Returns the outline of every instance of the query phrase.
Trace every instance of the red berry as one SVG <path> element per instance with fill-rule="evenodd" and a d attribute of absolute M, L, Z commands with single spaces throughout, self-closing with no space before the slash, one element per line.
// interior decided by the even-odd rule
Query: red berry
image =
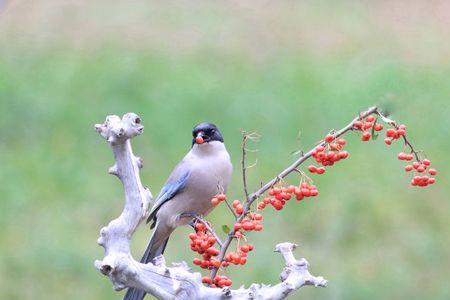
<path fill-rule="evenodd" d="M 234 227 L 233 227 L 235 231 L 240 230 L 242 228 L 242 224 L 238 222 L 234 224 Z"/>
<path fill-rule="evenodd" d="M 240 201 L 239 200 L 234 200 L 232 203 L 232 205 L 235 209 L 236 207 L 236 206 L 240 204 Z"/>
<path fill-rule="evenodd" d="M 254 229 L 256 231 L 261 231 L 263 229 L 263 225 L 259 224 L 255 224 Z"/>
<path fill-rule="evenodd" d="M 211 204 L 215 206 L 218 205 L 220 201 L 218 200 L 219 199 L 215 197 L 211 199 Z"/>
<path fill-rule="evenodd" d="M 302 188 L 301 190 L 302 194 L 306 197 L 309 197 L 311 195 L 311 191 L 307 188 Z"/>
<path fill-rule="evenodd" d="M 308 165 L 308 170 L 312 173 L 316 173 L 317 169 L 314 165 L 310 165 L 309 167 Z"/>
<path fill-rule="evenodd" d="M 240 204 L 238 204 L 235 208 L 237 214 L 242 214 L 243 212 L 243 206 Z"/>
<path fill-rule="evenodd" d="M 334 136 L 331 134 L 327 134 L 324 139 L 325 141 L 329 143 L 333 141 L 334 140 Z"/>
<path fill-rule="evenodd" d="M 425 159 L 421 162 L 426 166 L 430 166 L 431 162 L 429 161 L 431 160 Z"/>
<path fill-rule="evenodd" d="M 371 134 L 370 132 L 364 132 L 361 137 L 362 142 L 363 141 L 367 141 L 370 140 Z"/>
<path fill-rule="evenodd" d="M 371 128 L 373 124 L 370 122 L 365 122 L 364 125 L 364 127 L 363 127 L 365 130 Z"/>
<path fill-rule="evenodd" d="M 318 167 L 316 173 L 319 174 L 324 174 L 325 172 L 325 168 L 321 167 L 319 169 Z"/>
<path fill-rule="evenodd" d="M 281 194 L 283 199 L 286 200 L 292 199 L 291 198 L 291 194 L 285 192 Z"/>
<path fill-rule="evenodd" d="M 358 128 L 361 129 L 362 129 L 363 125 L 363 122 L 361 121 L 355 121 L 353 125 Z"/>
<path fill-rule="evenodd" d="M 383 128 L 384 127 L 380 124 L 378 123 L 374 125 L 374 130 L 377 131 L 381 131 Z"/>
<path fill-rule="evenodd" d="M 216 195 L 216 198 L 220 201 L 224 201 L 226 199 L 226 195 L 224 194 L 220 194 Z"/>
<path fill-rule="evenodd" d="M 247 231 L 250 231 L 254 229 L 254 224 L 251 222 L 246 222 L 242 224 L 242 228 Z"/>
<path fill-rule="evenodd" d="M 211 278 L 206 276 L 205 276 L 203 277 L 202 278 L 202 283 L 209 284 L 211 283 Z"/>
<path fill-rule="evenodd" d="M 390 128 L 386 130 L 386 136 L 389 137 L 394 137 L 396 133 L 396 131 L 394 129 Z"/>
<path fill-rule="evenodd" d="M 222 263 L 218 260 L 214 260 L 213 259 L 212 264 L 215 268 L 219 268 L 221 264 Z"/>
<path fill-rule="evenodd" d="M 346 144 L 346 140 L 342 138 L 341 138 L 337 140 L 337 143 L 340 145 L 345 145 Z"/>
<path fill-rule="evenodd" d="M 249 251 L 249 249 L 248 245 L 243 245 L 240 247 L 241 251 L 243 251 L 245 253 Z"/>
<path fill-rule="evenodd" d="M 255 220 L 258 220 L 259 221 L 263 219 L 263 218 L 262 214 L 258 213 L 255 213 L 254 216 Z"/>
<path fill-rule="evenodd" d="M 324 148 L 323 146 L 317 146 L 315 150 L 317 153 L 320 152 L 321 152 L 325 149 Z"/>
<path fill-rule="evenodd" d="M 388 138 L 385 138 L 384 142 L 388 145 L 391 145 L 392 144 L 392 140 Z"/>
<path fill-rule="evenodd" d="M 368 122 L 373 122 L 375 119 L 376 118 L 372 115 L 370 115 L 366 117 L 365 121 Z"/>
<path fill-rule="evenodd" d="M 432 169 L 432 168 L 428 170 L 429 174 L 433 176 L 437 174 L 437 170 L 436 169 Z"/>
<path fill-rule="evenodd" d="M 410 171 L 414 168 L 413 167 L 412 165 L 407 165 L 404 167 L 405 171 L 409 172 Z"/>
<path fill-rule="evenodd" d="M 406 160 L 406 158 L 407 154 L 403 152 L 400 152 L 398 155 L 398 159 L 401 160 Z"/>
<path fill-rule="evenodd" d="M 435 178 L 429 178 L 428 180 L 428 184 L 434 184 L 436 180 Z"/>
<path fill-rule="evenodd" d="M 198 136 L 195 138 L 195 142 L 198 144 L 200 144 L 204 143 L 204 139 L 200 136 Z"/>
<path fill-rule="evenodd" d="M 276 210 L 281 210 L 283 207 L 283 205 L 281 201 L 276 201 L 272 204 L 273 206 Z"/>
<path fill-rule="evenodd" d="M 343 151 L 339 152 L 339 157 L 342 159 L 344 159 L 348 157 L 349 153 L 346 151 Z"/>
<path fill-rule="evenodd" d="M 195 227 L 196 230 L 199 231 L 204 231 L 206 228 L 204 224 L 202 223 L 197 223 Z"/>
<path fill-rule="evenodd" d="M 295 186 L 294 185 L 290 185 L 286 188 L 286 192 L 289 193 L 293 193 L 295 190 Z"/>

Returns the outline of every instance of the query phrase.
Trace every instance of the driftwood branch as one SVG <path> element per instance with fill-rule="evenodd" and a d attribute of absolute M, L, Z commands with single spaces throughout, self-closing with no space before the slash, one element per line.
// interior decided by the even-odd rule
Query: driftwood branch
<path fill-rule="evenodd" d="M 95 261 L 96 268 L 103 274 L 109 277 L 115 290 L 119 290 L 129 287 L 133 287 L 143 290 L 159 299 L 284 299 L 287 295 L 305 285 L 313 285 L 317 287 L 326 287 L 327 281 L 321 277 L 313 277 L 308 270 L 308 262 L 304 259 L 296 260 L 292 252 L 297 246 L 291 243 L 282 243 L 277 245 L 275 251 L 280 252 L 285 260 L 285 266 L 280 276 L 281 283 L 272 286 L 257 284 L 252 284 L 248 289 L 242 288 L 233 291 L 227 287 L 222 289 L 206 287 L 201 283 L 201 273 L 191 273 L 185 262 L 175 264 L 171 267 L 166 266 L 163 256 L 156 257 L 153 263 L 143 264 L 133 259 L 130 253 L 130 240 L 137 227 L 146 217 L 152 196 L 149 189 L 143 187 L 139 175 L 139 170 L 142 166 L 142 161 L 132 153 L 130 139 L 142 133 L 143 129 L 140 119 L 136 114 L 128 113 L 121 119 L 117 116 L 108 116 L 103 124 L 95 125 L 96 130 L 107 140 L 113 151 L 116 162 L 109 172 L 119 178 L 124 186 L 125 196 L 125 203 L 123 211 L 120 216 L 101 229 L 98 242 L 105 250 L 105 258 Z"/>

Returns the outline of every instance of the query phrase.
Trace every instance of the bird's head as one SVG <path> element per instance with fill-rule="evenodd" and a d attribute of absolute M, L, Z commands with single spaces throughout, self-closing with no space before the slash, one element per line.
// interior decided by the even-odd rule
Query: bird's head
<path fill-rule="evenodd" d="M 216 141 L 223 143 L 224 141 L 222 136 L 219 130 L 214 124 L 205 122 L 197 125 L 193 128 L 192 135 L 193 135 L 192 146 L 196 145 L 194 144 L 199 144 L 208 143 Z"/>

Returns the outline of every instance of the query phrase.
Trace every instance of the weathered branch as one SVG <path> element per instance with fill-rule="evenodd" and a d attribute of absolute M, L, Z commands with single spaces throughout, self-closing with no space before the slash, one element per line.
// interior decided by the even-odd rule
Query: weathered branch
<path fill-rule="evenodd" d="M 296 260 L 292 252 L 297 245 L 289 243 L 278 244 L 275 250 L 283 255 L 285 262 L 285 267 L 280 277 L 282 282 L 273 286 L 253 284 L 247 289 L 241 288 L 236 290 L 205 287 L 202 283 L 200 273 L 191 273 L 186 263 L 182 262 L 171 267 L 166 267 L 163 256 L 156 257 L 152 263 L 144 264 L 135 261 L 130 253 L 130 240 L 135 230 L 142 220 L 146 219 L 149 203 L 152 198 L 150 191 L 142 186 L 139 175 L 139 170 L 142 166 L 142 161 L 133 154 L 130 141 L 131 138 L 142 133 L 143 127 L 138 116 L 132 113 L 127 113 L 121 119 L 117 116 L 108 116 L 105 123 L 95 125 L 96 130 L 106 139 L 112 148 L 116 163 L 108 172 L 117 176 L 123 183 L 125 194 L 125 205 L 123 211 L 119 217 L 113 220 L 105 227 L 101 229 L 98 242 L 105 250 L 105 258 L 95 261 L 96 268 L 103 274 L 109 277 L 115 290 L 119 290 L 129 287 L 133 287 L 143 290 L 159 299 L 269 299 L 273 300 L 285 298 L 288 294 L 305 285 L 311 285 L 325 287 L 328 282 L 321 277 L 314 277 L 308 271 L 308 262 L 304 259 Z"/>

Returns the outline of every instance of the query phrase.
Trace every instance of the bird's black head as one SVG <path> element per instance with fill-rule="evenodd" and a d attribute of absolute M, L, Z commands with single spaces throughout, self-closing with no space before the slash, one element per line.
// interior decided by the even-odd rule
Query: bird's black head
<path fill-rule="evenodd" d="M 205 122 L 199 124 L 194 127 L 192 133 L 193 137 L 192 144 L 193 145 L 198 142 L 198 137 L 201 137 L 200 141 L 205 142 L 219 141 L 223 143 L 224 141 L 222 136 L 220 132 L 217 127 L 213 124 Z"/>

